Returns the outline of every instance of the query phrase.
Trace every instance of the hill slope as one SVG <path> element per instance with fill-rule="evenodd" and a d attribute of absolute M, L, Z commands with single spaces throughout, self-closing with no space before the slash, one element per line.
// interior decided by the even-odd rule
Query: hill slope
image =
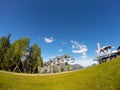
<path fill-rule="evenodd" d="M 25 89 L 30 90 L 120 90 L 120 58 L 116 58 L 118 59 L 115 59 L 106 63 L 99 65 L 83 70 L 67 73 L 55 75 L 41 76 L 27 76 L 19 75 L 7 74 L 3 72 L 0 72 L 0 90 L 22 90 L 20 89 L 27 90 Z"/>

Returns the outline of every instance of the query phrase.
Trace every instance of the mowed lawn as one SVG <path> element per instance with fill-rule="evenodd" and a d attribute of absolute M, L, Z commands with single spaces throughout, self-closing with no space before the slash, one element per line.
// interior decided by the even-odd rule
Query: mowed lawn
<path fill-rule="evenodd" d="M 0 90 L 120 90 L 120 58 L 116 58 L 118 59 L 115 59 L 106 63 L 100 64 L 102 65 L 97 65 L 93 67 L 91 67 L 87 69 L 77 71 L 68 73 L 61 74 L 55 75 L 37 76 L 28 76 L 18 75 L 10 74 L 2 72 L 0 72 Z"/>

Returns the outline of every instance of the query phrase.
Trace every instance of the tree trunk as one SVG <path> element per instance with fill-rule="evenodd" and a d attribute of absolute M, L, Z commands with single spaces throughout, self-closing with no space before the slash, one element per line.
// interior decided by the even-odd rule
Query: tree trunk
<path fill-rule="evenodd" d="M 21 73 L 21 71 L 18 65 L 20 64 L 17 64 L 13 71 L 14 73 L 17 68 Z"/>

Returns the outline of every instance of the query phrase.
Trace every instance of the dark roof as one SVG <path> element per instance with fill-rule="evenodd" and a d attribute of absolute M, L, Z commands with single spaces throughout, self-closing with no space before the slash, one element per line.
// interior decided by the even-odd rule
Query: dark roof
<path fill-rule="evenodd" d="M 104 47 L 100 49 L 104 50 L 111 49 L 113 47 L 109 46 L 104 46 Z"/>

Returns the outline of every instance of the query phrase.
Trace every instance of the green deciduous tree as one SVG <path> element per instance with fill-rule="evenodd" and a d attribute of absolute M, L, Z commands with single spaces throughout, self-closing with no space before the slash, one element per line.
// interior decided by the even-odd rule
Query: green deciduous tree
<path fill-rule="evenodd" d="M 7 37 L 5 36 L 1 37 L 0 40 L 0 69 L 2 69 L 6 70 L 8 67 L 8 62 L 10 62 L 6 59 L 6 55 L 7 51 L 10 47 L 10 39 L 11 35 L 10 33 Z"/>
<path fill-rule="evenodd" d="M 28 67 L 28 72 L 31 73 L 35 73 L 39 71 L 37 70 L 39 65 L 42 67 L 43 65 L 43 60 L 41 56 L 41 48 L 39 48 L 37 44 L 32 45 L 29 49 L 29 55 L 28 53 L 26 60 L 27 58 L 28 65 L 29 69 Z"/>
<path fill-rule="evenodd" d="M 39 45 L 35 44 L 31 47 L 32 51 L 32 58 L 31 62 L 32 72 L 33 74 L 37 69 L 38 65 L 41 63 L 42 65 L 42 61 L 40 61 L 41 59 L 41 49 L 37 46 Z"/>
<path fill-rule="evenodd" d="M 18 67 L 20 71 L 22 69 L 22 67 L 20 67 L 21 63 L 23 63 L 21 62 L 21 57 L 27 53 L 27 49 L 29 48 L 29 38 L 23 38 L 15 41 L 15 42 L 11 45 L 11 47 L 8 49 L 8 52 L 7 52 L 7 59 L 9 59 L 9 61 L 11 63 L 11 66 L 10 67 L 13 69 L 14 72 Z M 13 69 L 14 66 L 14 69 Z M 19 67 L 20 67 L 20 68 Z"/>
<path fill-rule="evenodd" d="M 20 72 L 24 72 L 28 73 L 26 72 L 33 73 L 38 72 L 37 67 L 38 69 L 39 64 L 42 68 L 43 64 L 43 60 L 41 56 L 41 48 L 39 48 L 37 44 L 33 44 L 30 48 L 29 44 L 29 40 L 30 42 L 29 38 L 22 38 L 13 42 L 14 43 L 10 44 L 10 39 L 11 35 L 9 34 L 6 38 L 6 36 L 1 37 L 0 40 L 0 70 L 6 70 L 18 72 L 18 71 Z"/>

